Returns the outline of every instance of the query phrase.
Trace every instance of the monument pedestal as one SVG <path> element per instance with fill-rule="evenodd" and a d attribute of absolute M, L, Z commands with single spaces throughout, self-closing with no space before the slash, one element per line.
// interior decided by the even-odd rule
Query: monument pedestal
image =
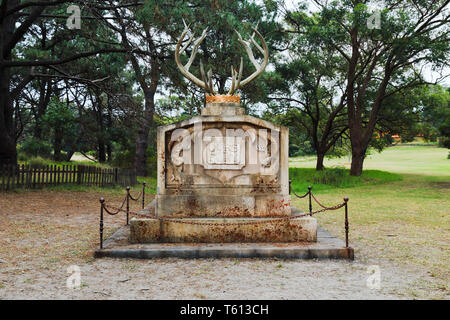
<path fill-rule="evenodd" d="M 130 223 L 130 242 L 136 243 L 272 243 L 315 242 L 317 238 L 317 223 L 315 218 L 302 215 L 296 217 L 300 212 L 291 208 L 289 189 L 288 154 L 288 129 L 283 127 L 245 114 L 245 110 L 239 105 L 237 96 L 222 96 L 230 102 L 207 103 L 200 116 L 174 124 L 158 127 L 158 163 L 157 194 L 155 200 L 152 204 L 155 217 L 132 219 Z"/>
<path fill-rule="evenodd" d="M 183 218 L 169 219 L 163 220 L 152 218 L 133 218 L 130 222 L 130 243 L 231 243 L 240 242 L 244 243 L 269 242 L 283 243 L 288 242 L 315 242 L 317 239 L 317 222 L 315 218 L 307 217 L 302 217 L 289 219 L 271 218 L 225 218 L 215 217 Z M 292 216 L 298 215 L 298 212 L 293 211 Z"/>

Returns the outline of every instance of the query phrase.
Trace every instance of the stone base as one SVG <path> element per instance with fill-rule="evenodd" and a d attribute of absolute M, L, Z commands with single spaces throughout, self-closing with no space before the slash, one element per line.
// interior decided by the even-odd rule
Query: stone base
<path fill-rule="evenodd" d="M 259 242 L 315 242 L 317 239 L 317 222 L 315 218 L 309 217 L 304 217 L 287 220 L 265 223 L 242 225 L 196 225 L 188 222 L 201 223 L 222 223 L 229 224 L 234 223 L 261 222 L 272 218 L 186 218 L 178 219 L 187 223 L 182 223 L 171 221 L 161 221 L 157 219 L 151 219 L 133 218 L 130 222 L 130 243 L 157 243 L 161 242 L 172 243 L 231 243 L 238 242 L 242 243 Z"/>
<path fill-rule="evenodd" d="M 226 116 L 245 115 L 245 108 L 241 107 L 239 103 L 207 103 L 205 107 L 206 108 L 201 109 L 201 115 L 204 116 Z"/>
<path fill-rule="evenodd" d="M 225 243 L 221 244 L 205 243 L 181 243 L 177 244 L 169 243 L 137 244 L 130 244 L 130 226 L 122 227 L 108 239 L 104 243 L 104 249 L 100 249 L 96 250 L 94 256 L 97 258 L 107 257 L 114 258 L 133 258 L 138 259 L 169 258 L 167 257 L 192 259 L 199 258 L 270 258 L 293 259 L 354 259 L 354 250 L 350 247 L 345 247 L 345 243 L 341 240 L 333 236 L 323 229 L 319 227 L 317 233 L 317 242 L 277 243 Z"/>
<path fill-rule="evenodd" d="M 197 194 L 193 195 L 156 195 L 156 216 L 163 216 L 206 217 L 217 217 L 221 218 L 230 217 L 269 217 L 287 216 L 291 214 L 290 201 L 291 199 L 289 195 L 220 195 L 206 194 L 202 195 Z"/>

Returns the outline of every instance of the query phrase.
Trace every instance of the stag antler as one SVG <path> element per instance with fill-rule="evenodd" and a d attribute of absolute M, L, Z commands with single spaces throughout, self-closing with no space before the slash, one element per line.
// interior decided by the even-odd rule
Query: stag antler
<path fill-rule="evenodd" d="M 201 36 L 196 40 L 194 42 L 194 46 L 192 50 L 191 55 L 186 65 L 183 65 L 181 62 L 180 56 L 192 42 L 194 39 L 194 34 L 192 34 L 189 28 L 184 21 L 185 28 L 176 46 L 175 53 L 175 60 L 178 67 L 183 75 L 194 83 L 212 94 L 216 93 L 213 88 L 212 83 L 212 72 L 210 69 L 206 77 L 204 70 L 202 62 L 200 62 L 200 69 L 203 81 L 197 78 L 196 76 L 189 72 L 189 68 L 194 60 L 198 50 L 198 48 L 202 41 L 205 39 L 208 28 L 204 29 Z M 182 43 L 187 33 L 189 38 L 186 44 L 180 49 Z"/>
<path fill-rule="evenodd" d="M 212 80 L 212 73 L 211 68 L 206 75 L 204 69 L 202 62 L 200 60 L 200 69 L 202 80 L 198 79 L 196 76 L 189 72 L 189 69 L 196 56 L 199 46 L 206 36 L 207 27 L 196 41 L 189 28 L 184 21 L 185 28 L 178 41 L 175 51 L 175 57 L 176 63 L 182 74 L 194 83 L 208 92 L 214 95 L 216 92 L 213 87 Z M 240 88 L 252 81 L 263 72 L 268 63 L 269 54 L 267 45 L 264 39 L 257 29 L 252 27 L 253 33 L 251 37 L 248 41 L 243 40 L 240 34 L 235 30 L 238 36 L 240 42 L 244 47 L 248 55 L 250 60 L 256 69 L 256 71 L 241 82 L 243 70 L 243 58 L 241 58 L 239 72 L 232 66 L 231 69 L 231 77 L 232 83 L 227 95 L 232 95 Z M 194 42 L 194 46 L 192 50 L 191 55 L 186 65 L 181 64 L 180 56 L 192 42 L 193 40 Z M 264 60 L 260 65 L 255 58 L 251 47 L 252 43 L 264 56 Z M 190 36 L 186 44 L 180 49 L 182 42 L 187 34 Z M 259 37 L 262 43 L 262 47 L 258 44 L 254 38 L 255 34 Z"/>
<path fill-rule="evenodd" d="M 264 39 L 257 29 L 252 27 L 252 29 L 254 32 L 251 37 L 248 41 L 243 40 L 240 34 L 235 30 L 238 36 L 240 42 L 244 47 L 250 60 L 256 69 L 256 71 L 248 77 L 241 82 L 243 66 L 243 59 L 241 58 L 240 68 L 238 73 L 232 68 L 232 85 L 228 93 L 230 95 L 234 94 L 235 91 L 247 84 L 253 80 L 261 74 L 264 70 L 268 63 L 269 54 L 267 45 Z M 252 43 L 264 56 L 264 60 L 260 65 L 255 58 L 251 46 Z M 255 34 L 261 39 L 262 47 L 258 44 L 254 38 Z"/>

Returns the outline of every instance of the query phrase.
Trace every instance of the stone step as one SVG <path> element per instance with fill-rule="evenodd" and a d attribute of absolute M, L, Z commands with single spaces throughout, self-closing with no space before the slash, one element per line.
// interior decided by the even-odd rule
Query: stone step
<path fill-rule="evenodd" d="M 317 242 L 275 243 L 165 243 L 129 244 L 130 232 L 130 226 L 124 226 L 104 242 L 104 249 L 99 249 L 95 251 L 95 257 L 126 258 L 144 259 L 161 258 L 185 258 L 189 259 L 198 258 L 271 258 L 294 259 L 354 259 L 354 250 L 350 247 L 345 247 L 345 243 L 341 240 L 333 236 L 323 229 L 319 227 L 317 229 Z"/>
<path fill-rule="evenodd" d="M 171 220 L 162 220 L 154 218 L 133 218 L 130 222 L 130 243 L 157 243 L 161 242 L 178 243 L 185 243 L 189 242 L 198 243 L 229 243 L 240 242 L 244 243 L 255 242 L 300 242 L 302 241 L 313 242 L 317 241 L 317 223 L 316 219 L 308 216 L 297 218 L 280 220 L 274 221 L 275 218 L 214 218 L 210 217 L 190 218 L 179 218 Z"/>

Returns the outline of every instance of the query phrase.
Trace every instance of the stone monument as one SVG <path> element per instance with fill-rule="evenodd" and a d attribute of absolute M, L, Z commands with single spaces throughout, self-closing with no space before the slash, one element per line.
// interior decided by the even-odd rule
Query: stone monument
<path fill-rule="evenodd" d="M 206 91 L 206 106 L 201 111 L 201 115 L 185 121 L 159 127 L 157 139 L 158 161 L 157 196 L 148 209 L 157 217 L 135 218 L 130 221 L 131 243 L 173 242 L 184 243 L 194 242 L 209 243 L 232 242 L 284 242 L 317 241 L 317 223 L 315 218 L 302 216 L 296 217 L 301 212 L 291 207 L 289 189 L 288 148 L 289 133 L 287 128 L 247 115 L 240 105 L 240 97 L 236 92 L 263 72 L 269 60 L 268 48 L 263 36 L 254 28 L 250 40 L 244 40 L 238 32 L 239 41 L 244 47 L 256 71 L 242 80 L 243 60 L 238 71 L 231 67 L 231 87 L 226 95 L 220 95 L 213 89 L 211 69 L 206 74 L 200 61 L 201 80 L 188 71 L 195 58 L 199 46 L 206 35 L 206 29 L 196 41 L 187 26 L 176 45 L 175 60 L 182 74 Z M 180 56 L 192 42 L 194 47 L 186 64 L 182 64 Z M 260 64 L 252 52 L 252 44 L 264 57 Z M 190 38 L 182 45 L 187 34 Z M 259 38 L 261 45 L 255 40 L 255 35 Z"/>

